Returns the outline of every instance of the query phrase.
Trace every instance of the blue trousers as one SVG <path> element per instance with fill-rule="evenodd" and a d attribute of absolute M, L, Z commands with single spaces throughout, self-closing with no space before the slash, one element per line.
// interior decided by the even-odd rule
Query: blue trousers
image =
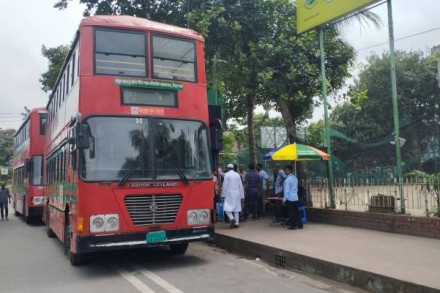
<path fill-rule="evenodd" d="M 1 217 L 2 219 L 6 217 L 7 219 L 8 217 L 8 203 L 6 202 L 7 203 L 0 202 L 0 207 Z"/>

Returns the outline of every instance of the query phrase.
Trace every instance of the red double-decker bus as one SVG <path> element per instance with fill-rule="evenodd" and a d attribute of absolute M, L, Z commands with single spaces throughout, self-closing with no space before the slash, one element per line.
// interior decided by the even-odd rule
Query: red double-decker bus
<path fill-rule="evenodd" d="M 44 108 L 38 108 L 32 110 L 17 132 L 14 137 L 13 170 L 13 185 L 12 189 L 13 199 L 13 205 L 16 216 L 23 215 L 27 223 L 34 219 L 41 219 L 43 207 L 43 171 L 44 149 L 44 133 L 46 125 L 47 113 Z"/>
<path fill-rule="evenodd" d="M 70 52 L 64 64 L 47 106 L 48 122 L 46 141 L 46 192 L 47 202 L 44 219 L 48 228 L 48 236 L 57 236 L 65 245 L 65 251 L 73 265 L 81 264 L 88 253 L 105 250 L 168 245 L 174 253 L 184 253 L 191 241 L 209 240 L 214 238 L 211 163 L 208 139 L 208 112 L 204 57 L 204 42 L 202 36 L 191 30 L 127 16 L 93 16 L 82 21 Z"/>

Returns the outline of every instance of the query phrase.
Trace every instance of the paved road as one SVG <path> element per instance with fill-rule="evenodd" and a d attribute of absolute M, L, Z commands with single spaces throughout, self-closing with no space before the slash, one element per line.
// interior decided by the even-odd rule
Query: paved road
<path fill-rule="evenodd" d="M 55 292 L 72 293 L 93 292 L 106 293 L 171 292 L 175 293 L 186 292 L 277 292 L 305 292 L 309 293 L 328 292 L 363 292 L 338 283 L 285 270 L 279 270 L 257 260 L 244 259 L 209 245 L 199 243 L 191 245 L 185 256 L 172 256 L 164 249 L 123 251 L 97 254 L 88 264 L 81 267 L 72 267 L 63 254 L 63 248 L 57 240 L 47 238 L 44 225 L 27 225 L 19 218 L 12 216 L 8 222 L 0 220 L 0 292 L 12 293 L 17 292 L 48 293 Z"/>

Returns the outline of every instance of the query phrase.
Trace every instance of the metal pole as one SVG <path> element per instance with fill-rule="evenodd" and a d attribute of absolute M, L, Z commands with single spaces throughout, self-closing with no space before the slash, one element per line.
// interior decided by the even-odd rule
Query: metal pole
<path fill-rule="evenodd" d="M 400 208 L 400 212 L 405 215 L 405 203 L 403 191 L 403 182 L 401 158 L 400 139 L 399 140 L 400 130 L 398 108 L 397 86 L 396 77 L 395 50 L 394 43 L 393 13 L 392 12 L 392 0 L 387 0 L 388 8 L 388 19 L 389 35 L 390 53 L 391 75 L 391 85 L 392 93 L 393 109 L 394 129 L 395 137 L 396 159 L 397 176 L 399 188 Z"/>
<path fill-rule="evenodd" d="M 325 60 L 324 45 L 323 28 L 321 27 L 319 31 L 320 54 L 321 62 L 321 71 L 322 87 L 322 91 L 324 106 L 325 135 L 325 138 L 327 146 L 327 151 L 330 156 L 328 163 L 329 175 L 329 185 L 330 207 L 335 208 L 334 192 L 333 187 L 333 175 L 332 154 L 330 138 L 330 132 L 328 112 L 327 91 L 327 85 L 325 69 Z"/>

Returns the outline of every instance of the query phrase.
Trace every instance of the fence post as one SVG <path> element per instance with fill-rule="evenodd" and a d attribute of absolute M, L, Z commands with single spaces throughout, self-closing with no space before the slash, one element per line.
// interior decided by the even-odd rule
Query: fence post
<path fill-rule="evenodd" d="M 347 190 L 345 186 L 344 190 L 345 196 L 345 209 L 347 212 L 348 208 L 348 201 Z"/>
<path fill-rule="evenodd" d="M 426 178 L 424 178 L 423 181 L 423 187 L 425 191 L 424 193 L 425 207 L 425 214 L 428 218 L 429 217 L 429 213 L 428 200 L 428 189 L 426 185 Z"/>

